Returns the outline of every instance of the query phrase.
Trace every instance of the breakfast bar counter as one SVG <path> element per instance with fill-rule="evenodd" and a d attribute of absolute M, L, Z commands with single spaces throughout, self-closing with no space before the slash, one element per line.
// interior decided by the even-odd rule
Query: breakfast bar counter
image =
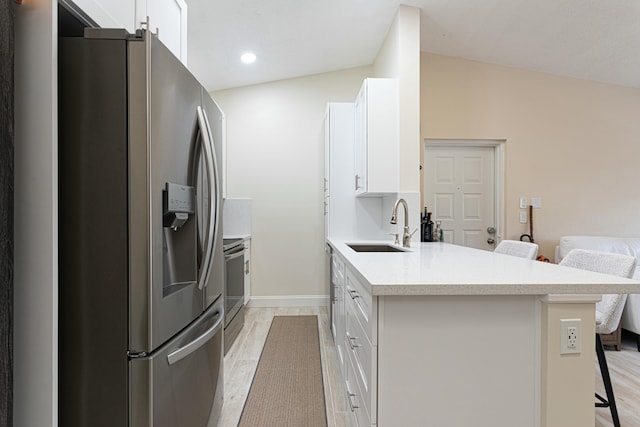
<path fill-rule="evenodd" d="M 640 283 L 633 280 L 563 267 L 551 264 L 444 243 L 412 243 L 410 249 L 378 241 L 365 243 L 397 247 L 402 252 L 356 252 L 347 245 L 359 241 L 331 241 L 331 244 L 370 286 L 372 295 L 531 295 L 566 294 L 640 293 Z"/>
<path fill-rule="evenodd" d="M 595 305 L 603 293 L 640 293 L 640 282 L 581 270 L 443 243 L 413 243 L 406 249 L 383 242 L 330 241 L 333 250 L 331 266 L 332 304 L 332 328 L 345 380 L 346 395 L 358 425 L 394 426 L 581 427 L 594 425 L 595 355 Z M 580 323 L 579 346 L 567 354 L 561 341 L 562 319 Z M 376 250 L 375 245 L 386 245 L 399 252 L 356 252 L 354 244 L 366 245 L 361 250 Z"/>

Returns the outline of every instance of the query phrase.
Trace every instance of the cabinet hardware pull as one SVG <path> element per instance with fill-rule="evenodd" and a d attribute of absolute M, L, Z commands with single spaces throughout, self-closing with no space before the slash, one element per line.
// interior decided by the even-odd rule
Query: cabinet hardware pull
<path fill-rule="evenodd" d="M 358 183 L 360 178 L 360 176 L 356 174 L 355 177 L 355 190 L 357 190 L 361 188 Z"/>
<path fill-rule="evenodd" d="M 358 291 L 349 289 L 348 291 L 350 295 L 351 298 L 355 300 L 355 299 L 360 297 L 357 292 Z"/>
<path fill-rule="evenodd" d="M 359 409 L 360 407 L 352 403 L 352 402 L 351 398 L 357 396 L 356 394 L 352 393 L 348 390 L 347 389 L 348 401 L 349 405 L 352 412 L 355 412 L 355 409 Z"/>

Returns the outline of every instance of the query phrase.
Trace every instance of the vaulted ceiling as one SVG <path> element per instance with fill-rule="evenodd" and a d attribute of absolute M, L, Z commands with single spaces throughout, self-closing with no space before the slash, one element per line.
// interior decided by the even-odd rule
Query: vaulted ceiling
<path fill-rule="evenodd" d="M 410 0 L 401 3 L 421 9 L 421 51 L 436 53 L 550 73 L 640 88 L 640 0 Z M 372 64 L 392 22 L 400 2 L 396 0 L 188 0 L 188 65 L 209 90 L 218 90 Z M 244 65 L 239 57 L 246 50 L 257 54 L 257 61 L 251 65 Z"/>

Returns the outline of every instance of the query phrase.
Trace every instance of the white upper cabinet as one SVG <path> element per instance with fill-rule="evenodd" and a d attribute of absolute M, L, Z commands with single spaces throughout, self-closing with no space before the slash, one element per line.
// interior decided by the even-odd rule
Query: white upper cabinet
<path fill-rule="evenodd" d="M 354 138 L 354 119 L 355 103 L 328 103 L 325 118 L 325 168 L 324 193 L 325 237 L 340 238 L 350 238 L 356 227 L 355 220 L 356 216 L 353 190 Z"/>
<path fill-rule="evenodd" d="M 136 3 L 129 0 L 75 0 L 74 2 L 79 8 L 102 28 L 124 28 L 130 32 L 134 32 L 139 26 L 135 19 Z"/>
<path fill-rule="evenodd" d="M 355 170 L 354 185 L 357 196 L 379 196 L 386 193 L 394 193 L 399 191 L 399 124 L 398 85 L 397 79 L 369 78 L 364 81 L 355 103 Z"/>
<path fill-rule="evenodd" d="M 158 32 L 158 37 L 186 66 L 187 62 L 187 3 L 183 0 L 75 0 L 76 5 L 102 28 L 124 28 L 131 33 L 140 28 L 147 28 L 154 33 Z M 149 20 L 149 26 L 147 26 L 147 16 Z"/>
<path fill-rule="evenodd" d="M 159 40 L 164 44 L 186 65 L 187 63 L 187 3 L 183 0 L 136 0 L 136 28 L 146 27 L 147 16 L 149 19 L 148 28 L 153 34 L 157 32 Z"/>

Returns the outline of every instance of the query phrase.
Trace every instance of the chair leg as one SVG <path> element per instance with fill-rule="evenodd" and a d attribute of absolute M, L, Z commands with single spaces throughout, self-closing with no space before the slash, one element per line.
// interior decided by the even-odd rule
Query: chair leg
<path fill-rule="evenodd" d="M 612 386 L 603 346 L 599 334 L 596 334 L 596 352 L 604 385 L 606 393 L 607 399 L 605 400 L 596 393 L 596 397 L 603 403 L 596 403 L 596 407 L 609 407 L 610 409 L 614 427 L 620 427 L 620 423 L 619 419 Z"/>
<path fill-rule="evenodd" d="M 636 336 L 637 346 L 638 352 L 640 352 L 640 334 L 637 334 Z"/>

